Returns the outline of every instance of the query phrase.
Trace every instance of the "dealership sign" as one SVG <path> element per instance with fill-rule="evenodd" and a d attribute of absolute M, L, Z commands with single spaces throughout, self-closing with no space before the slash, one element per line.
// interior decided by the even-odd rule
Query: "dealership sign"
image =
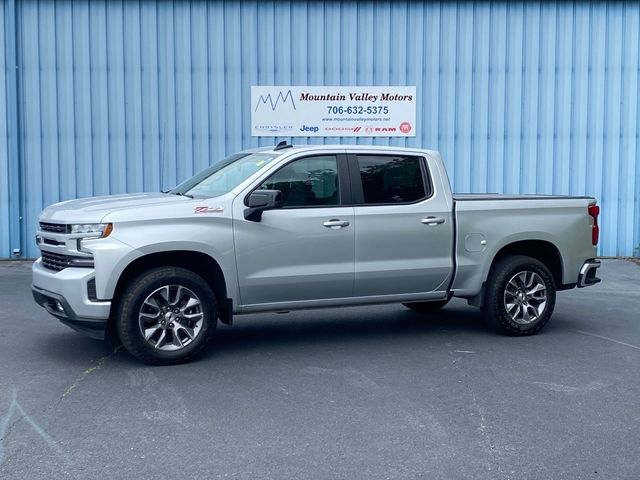
<path fill-rule="evenodd" d="M 252 136 L 349 137 L 415 137 L 416 105 L 416 86 L 397 87 L 283 86 L 251 86 L 251 122 Z"/>

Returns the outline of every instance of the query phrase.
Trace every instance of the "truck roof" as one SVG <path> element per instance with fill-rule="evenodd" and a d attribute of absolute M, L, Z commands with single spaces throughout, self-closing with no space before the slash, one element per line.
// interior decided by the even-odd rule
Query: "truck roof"
<path fill-rule="evenodd" d="M 403 152 L 416 154 L 417 153 L 438 153 L 434 150 L 413 148 L 388 145 L 344 144 L 303 144 L 299 145 L 289 145 L 284 149 L 274 150 L 276 146 L 258 147 L 258 148 L 242 150 L 245 152 L 264 152 L 283 153 L 287 151 L 308 151 L 344 149 L 369 151 L 373 150 Z"/>

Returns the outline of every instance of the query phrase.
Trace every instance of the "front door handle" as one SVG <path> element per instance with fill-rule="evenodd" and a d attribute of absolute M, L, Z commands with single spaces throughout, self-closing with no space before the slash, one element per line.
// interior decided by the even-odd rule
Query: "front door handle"
<path fill-rule="evenodd" d="M 331 219 L 325 222 L 324 221 L 323 226 L 328 228 L 337 229 L 349 226 L 351 224 L 347 221 L 343 221 L 338 219 Z"/>
<path fill-rule="evenodd" d="M 431 216 L 421 220 L 421 223 L 431 226 L 435 226 L 436 225 L 445 223 L 445 219 L 441 217 L 435 217 Z"/>

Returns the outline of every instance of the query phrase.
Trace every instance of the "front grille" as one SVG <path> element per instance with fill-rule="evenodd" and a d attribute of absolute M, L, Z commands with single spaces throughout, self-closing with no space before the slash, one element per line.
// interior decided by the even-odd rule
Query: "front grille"
<path fill-rule="evenodd" d="M 40 230 L 45 232 L 60 233 L 69 233 L 70 229 L 68 228 L 71 226 L 64 224 L 57 224 L 55 223 L 39 222 Z"/>
<path fill-rule="evenodd" d="M 87 291 L 88 299 L 91 301 L 97 301 L 96 285 L 96 281 L 95 278 L 93 278 L 87 282 Z"/>
<path fill-rule="evenodd" d="M 50 252 L 48 251 L 41 251 L 42 264 L 45 268 L 56 271 L 60 271 L 68 267 L 85 268 L 93 268 L 94 264 L 93 257 L 84 257 L 64 255 Z"/>
<path fill-rule="evenodd" d="M 42 241 L 43 244 L 46 244 L 56 246 L 65 245 L 65 242 L 61 242 L 51 239 L 47 238 L 43 238 Z"/>
<path fill-rule="evenodd" d="M 69 260 L 68 256 L 64 255 L 57 254 L 45 251 L 42 251 L 42 265 L 46 268 L 51 270 L 60 271 L 67 267 Z"/>

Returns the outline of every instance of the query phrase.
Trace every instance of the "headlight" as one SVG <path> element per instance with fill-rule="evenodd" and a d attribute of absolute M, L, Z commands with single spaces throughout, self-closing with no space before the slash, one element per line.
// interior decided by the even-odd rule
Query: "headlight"
<path fill-rule="evenodd" d="M 109 236 L 113 229 L 113 225 L 110 223 L 106 224 L 71 224 L 71 234 L 87 234 L 96 235 L 102 238 Z"/>

